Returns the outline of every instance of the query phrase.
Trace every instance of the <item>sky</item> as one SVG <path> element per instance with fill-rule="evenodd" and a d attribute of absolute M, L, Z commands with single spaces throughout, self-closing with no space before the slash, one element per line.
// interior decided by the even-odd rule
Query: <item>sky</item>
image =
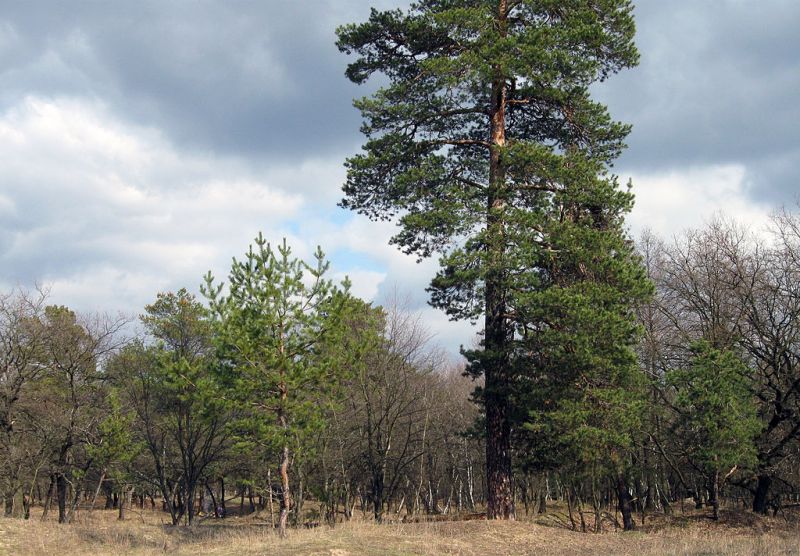
<path fill-rule="evenodd" d="M 396 227 L 391 223 L 375 223 L 337 207 L 345 175 L 343 161 L 357 152 L 363 141 L 352 99 L 370 92 L 348 82 L 343 73 L 348 60 L 334 45 L 337 25 L 365 20 L 371 6 L 384 10 L 399 5 L 393 0 L 215 1 L 3 1 L 0 11 L 0 291 L 40 284 L 49 288 L 52 301 L 81 311 L 137 314 L 161 292 L 186 287 L 195 293 L 207 270 L 224 280 L 232 257 L 242 255 L 260 230 L 273 243 L 285 237 L 298 256 L 309 257 L 319 243 L 328 255 L 335 277 L 350 276 L 355 294 L 381 304 L 398 292 L 420 311 L 438 342 L 455 354 L 460 344 L 471 345 L 474 331 L 467 323 L 450 323 L 442 313 L 426 306 L 425 288 L 437 266 L 435 259 L 419 263 L 387 244 Z M 623 183 L 630 179 L 638 202 L 628 221 L 633 236 L 648 228 L 667 238 L 688 227 L 696 227 L 721 212 L 756 228 L 764 225 L 771 210 L 796 203 L 800 189 L 800 3 L 795 0 L 640 0 L 634 4 L 641 64 L 593 88 L 596 97 L 607 104 L 614 118 L 633 124 L 627 149 L 614 168 Z"/>

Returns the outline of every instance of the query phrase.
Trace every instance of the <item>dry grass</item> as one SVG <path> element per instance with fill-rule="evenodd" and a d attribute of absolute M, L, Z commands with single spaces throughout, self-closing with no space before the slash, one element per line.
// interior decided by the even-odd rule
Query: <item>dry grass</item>
<path fill-rule="evenodd" d="M 590 554 L 649 555 L 800 555 L 800 531 L 783 519 L 759 518 L 746 513 L 726 512 L 721 523 L 713 523 L 702 515 L 689 515 L 668 519 L 659 517 L 633 533 L 612 532 L 600 534 L 581 533 L 542 523 L 473 521 L 376 525 L 356 522 L 307 530 L 292 530 L 288 539 L 282 540 L 262 521 L 246 518 L 204 521 L 191 528 L 173 528 L 163 524 L 163 514 L 149 511 L 132 512 L 129 521 L 117 522 L 113 511 L 81 512 L 74 523 L 66 526 L 38 520 L 0 519 L 0 554 L 89 554 L 93 555 L 200 554 L 228 555 L 267 554 L 310 554 L 334 556 L 356 555 L 451 554 L 477 555 L 506 554 L 567 555 Z M 552 512 L 543 521 L 554 521 Z"/>

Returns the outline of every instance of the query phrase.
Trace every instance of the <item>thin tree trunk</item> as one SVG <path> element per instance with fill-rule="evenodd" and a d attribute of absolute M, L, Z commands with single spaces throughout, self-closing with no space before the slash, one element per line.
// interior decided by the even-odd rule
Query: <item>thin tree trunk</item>
<path fill-rule="evenodd" d="M 256 506 L 254 501 L 253 492 L 252 486 L 248 486 L 248 499 L 251 513 L 256 511 Z M 268 477 L 270 496 L 271 501 L 272 489 L 270 474 L 270 472 L 268 470 Z M 272 523 L 273 527 L 274 527 L 274 522 Z"/>
<path fill-rule="evenodd" d="M 282 538 L 285 538 L 287 533 L 287 522 L 291 504 L 291 497 L 289 481 L 289 446 L 284 444 L 282 452 L 279 470 L 280 474 L 282 488 L 280 504 L 279 533 Z M 288 434 L 288 422 L 286 412 L 288 400 L 288 392 L 285 377 L 286 370 L 281 365 L 279 386 L 280 396 L 280 402 L 278 412 L 278 421 L 285 434 Z M 282 357 L 284 354 L 283 330 L 280 331 L 281 336 L 279 346 L 279 351 Z"/>
<path fill-rule="evenodd" d="M 291 496 L 289 488 L 289 477 L 288 473 L 289 461 L 289 450 L 288 446 L 284 446 L 282 452 L 280 467 L 280 471 L 282 490 L 280 502 L 279 533 L 281 537 L 286 537 L 288 516 L 291 504 Z"/>
<path fill-rule="evenodd" d="M 381 523 L 383 518 L 383 512 L 384 476 L 382 470 L 377 470 L 373 473 L 372 484 L 372 488 L 373 508 L 374 518 L 377 523 Z"/>
<path fill-rule="evenodd" d="M 546 492 L 542 489 L 539 494 L 539 500 L 537 514 L 547 514 L 546 499 Z"/>
<path fill-rule="evenodd" d="M 715 471 L 711 478 L 711 493 L 710 491 L 712 510 L 712 516 L 715 521 L 719 520 L 719 471 Z"/>
<path fill-rule="evenodd" d="M 213 512 L 215 519 L 220 517 L 217 507 L 218 509 L 217 501 L 212 489 L 211 489 L 209 485 L 206 481 L 205 486 L 206 490 L 211 499 L 213 507 Z"/>
<path fill-rule="evenodd" d="M 126 515 L 127 503 L 127 497 L 124 489 L 123 492 L 119 497 L 118 506 L 118 520 L 121 521 L 125 520 Z"/>
<path fill-rule="evenodd" d="M 96 501 L 102 487 L 106 475 L 106 471 L 104 469 L 99 480 L 92 499 L 90 506 L 89 511 L 92 512 L 95 506 Z"/>
<path fill-rule="evenodd" d="M 268 473 L 269 490 L 268 501 L 270 516 L 271 527 L 274 529 L 275 527 L 274 510 L 273 497 L 273 492 L 271 478 L 271 469 Z"/>
<path fill-rule="evenodd" d="M 30 517 L 30 510 L 33 503 L 35 491 L 38 489 L 38 475 L 41 468 L 41 464 L 36 467 L 30 483 L 30 486 L 26 491 L 23 485 L 22 502 L 23 519 L 27 521 Z"/>
<path fill-rule="evenodd" d="M 573 511 L 572 498 L 571 489 L 567 489 L 566 493 L 566 497 L 568 508 L 568 515 L 570 520 L 571 526 L 573 531 L 576 530 L 576 524 L 573 515 Z"/>
<path fill-rule="evenodd" d="M 294 507 L 291 513 L 294 517 L 294 524 L 298 525 L 303 523 L 302 516 L 303 506 L 305 501 L 304 499 L 305 495 L 303 477 L 302 473 L 299 469 L 297 475 L 298 476 L 296 496 L 294 498 Z"/>
<path fill-rule="evenodd" d="M 50 474 L 50 481 L 44 503 L 43 513 L 42 514 L 41 519 L 43 522 L 47 518 L 52 500 L 55 491 L 56 485 L 56 478 L 55 474 Z"/>
<path fill-rule="evenodd" d="M 224 477 L 221 476 L 219 479 L 220 491 L 220 504 L 222 512 L 222 515 L 218 517 L 225 517 L 226 511 L 225 490 L 225 486 Z"/>
<path fill-rule="evenodd" d="M 83 493 L 82 485 L 82 481 L 79 482 L 77 487 L 73 487 L 73 495 L 72 500 L 69 506 L 67 514 L 65 519 L 66 523 L 70 523 L 74 516 L 80 502 L 80 499 Z"/>

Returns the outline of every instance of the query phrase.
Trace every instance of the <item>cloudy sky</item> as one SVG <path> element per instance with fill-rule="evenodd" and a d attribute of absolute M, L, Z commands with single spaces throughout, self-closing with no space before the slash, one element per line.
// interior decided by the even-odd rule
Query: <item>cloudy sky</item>
<path fill-rule="evenodd" d="M 393 225 L 373 223 L 335 207 L 344 177 L 343 160 L 360 148 L 359 117 L 350 100 L 365 93 L 342 76 L 347 60 L 334 46 L 336 25 L 366 18 L 370 5 L 384 9 L 399 4 L 393 0 L 220 1 L 3 2 L 0 12 L 0 289 L 46 283 L 54 301 L 82 310 L 138 313 L 158 292 L 186 286 L 195 291 L 207 269 L 224 278 L 231 257 L 242 253 L 259 230 L 274 242 L 285 236 L 301 257 L 310 254 L 319 242 L 330 257 L 337 275 L 350 275 L 357 295 L 380 302 L 395 288 L 410 295 L 442 342 L 452 349 L 471 340 L 469 326 L 448 323 L 443 315 L 425 307 L 424 288 L 435 270 L 435 260 L 418 265 L 386 244 Z M 666 236 L 722 211 L 757 226 L 778 205 L 794 203 L 800 190 L 800 3 L 795 0 L 640 0 L 635 4 L 642 64 L 595 89 L 615 117 L 634 125 L 630 146 L 615 168 L 624 181 L 632 177 L 638 204 L 629 222 L 635 234 L 646 226 Z"/>

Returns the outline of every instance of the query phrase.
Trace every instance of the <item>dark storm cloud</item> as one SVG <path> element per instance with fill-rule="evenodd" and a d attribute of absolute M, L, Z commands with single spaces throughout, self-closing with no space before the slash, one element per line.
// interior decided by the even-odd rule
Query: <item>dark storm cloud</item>
<path fill-rule="evenodd" d="M 176 144 L 222 152 L 254 155 L 267 160 L 288 155 L 298 156 L 348 151 L 358 142 L 358 118 L 350 103 L 354 96 L 362 93 L 342 76 L 347 59 L 335 49 L 335 26 L 368 16 L 368 5 L 362 2 L 308 2 L 36 2 L 12 4 L 0 22 L 0 98 L 7 107 L 26 95 L 57 96 L 93 96 L 109 103 L 115 113 L 134 122 L 163 129 Z"/>
<path fill-rule="evenodd" d="M 609 104 L 615 117 L 634 124 L 628 150 L 617 165 L 627 170 L 648 171 L 669 170 L 693 165 L 744 164 L 752 198 L 772 203 L 793 201 L 800 187 L 800 104 L 796 101 L 800 86 L 800 3 L 793 0 L 769 0 L 760 2 L 675 0 L 668 1 L 643 0 L 636 3 L 637 40 L 642 56 L 641 66 L 613 77 L 598 90 Z"/>
<path fill-rule="evenodd" d="M 370 5 L 385 8 L 399 3 L 393 1 L 319 0 L 302 2 L 27 2 L 8 5 L 0 24 L 0 103 L 10 107 L 25 95 L 90 97 L 102 99 L 117 116 L 162 130 L 175 145 L 249 157 L 254 164 L 301 160 L 308 156 L 346 156 L 359 143 L 358 116 L 351 106 L 352 97 L 365 93 L 342 77 L 347 60 L 334 48 L 334 28 L 341 23 L 365 19 Z M 598 90 L 617 118 L 635 124 L 629 148 L 618 165 L 624 169 L 654 171 L 695 165 L 744 163 L 753 194 L 779 201 L 792 197 L 798 185 L 800 104 L 795 100 L 800 87 L 800 3 L 793 0 L 738 1 L 642 0 L 635 4 L 642 64 L 611 79 Z"/>

